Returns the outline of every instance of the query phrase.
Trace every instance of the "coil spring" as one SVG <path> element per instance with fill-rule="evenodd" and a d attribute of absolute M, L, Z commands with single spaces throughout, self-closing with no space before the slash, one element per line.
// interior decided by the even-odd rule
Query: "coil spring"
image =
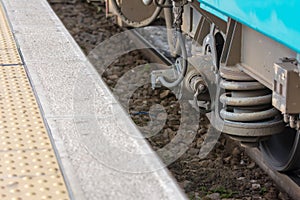
<path fill-rule="evenodd" d="M 247 123 L 258 122 L 267 122 L 275 118 L 279 113 L 275 108 L 273 108 L 271 103 L 272 99 L 272 95 L 270 90 L 260 83 L 236 67 L 222 67 L 220 74 L 222 78 L 220 85 L 221 88 L 225 89 L 226 92 L 221 95 L 220 98 L 221 103 L 224 105 L 220 112 L 220 116 L 225 120 L 232 122 L 238 122 L 243 123 L 245 128 L 247 128 Z"/>

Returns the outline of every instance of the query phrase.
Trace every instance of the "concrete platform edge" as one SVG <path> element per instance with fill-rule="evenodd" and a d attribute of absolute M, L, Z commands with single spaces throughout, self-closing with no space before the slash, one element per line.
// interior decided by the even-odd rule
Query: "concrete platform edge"
<path fill-rule="evenodd" d="M 68 183 L 72 191 L 72 197 L 75 199 L 89 199 L 82 189 L 79 179 L 76 175 L 76 171 L 70 161 L 68 153 L 65 148 L 64 141 L 58 136 L 62 133 L 58 133 L 62 127 L 56 127 L 57 125 L 56 121 L 62 119 L 60 115 L 51 113 L 51 104 L 48 99 L 47 96 L 43 90 L 43 82 L 35 70 L 35 66 L 38 60 L 29 60 L 30 56 L 25 55 L 25 64 L 28 69 L 32 83 L 34 86 L 35 93 L 37 94 L 46 121 L 49 125 L 50 120 L 55 122 L 48 126 L 50 132 L 61 160 L 62 167 Z M 30 2 L 35 3 L 40 3 L 47 11 L 53 22 L 71 46 L 76 53 L 74 62 L 78 62 L 80 65 L 83 64 L 90 74 L 92 76 L 99 82 L 101 82 L 101 85 L 105 85 L 92 65 L 87 61 L 85 56 L 77 44 L 52 10 L 49 4 L 44 0 L 26 1 L 27 5 L 25 6 L 30 6 Z M 8 16 L 12 24 L 16 39 L 20 46 L 21 52 L 27 51 L 27 48 L 23 46 L 24 41 L 22 29 L 23 27 L 18 25 L 17 18 L 14 18 L 16 14 L 13 6 L 18 4 L 21 8 L 21 2 L 17 0 L 2 0 L 4 5 L 7 9 Z M 170 185 L 164 187 L 164 189 L 169 196 L 168 199 L 186 199 L 185 195 L 182 193 L 174 179 L 170 176 L 168 171 L 164 169 L 160 171 L 159 176 L 156 172 L 157 179 L 162 180 L 160 176 L 164 176 L 163 181 L 161 181 L 161 185 L 165 185 L 167 181 Z M 131 126 L 137 134 L 140 134 L 135 126 L 132 124 Z M 105 93 L 110 93 L 108 88 L 104 88 Z M 147 151 L 152 151 L 149 145 Z M 125 111 L 123 111 L 122 115 L 126 116 Z M 160 162 L 159 157 L 156 162 Z M 172 188 L 169 192 L 168 187 Z M 71 117 L 66 117 L 67 119 L 71 119 Z M 132 120 L 126 119 L 130 122 Z M 175 194 L 174 191 L 178 191 Z"/>

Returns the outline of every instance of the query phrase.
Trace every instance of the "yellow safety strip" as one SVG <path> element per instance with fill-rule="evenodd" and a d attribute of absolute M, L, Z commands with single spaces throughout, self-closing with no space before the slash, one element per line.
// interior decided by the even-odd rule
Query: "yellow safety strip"
<path fill-rule="evenodd" d="M 11 200 L 15 199 L 30 200 L 52 199 L 57 200 L 66 200 L 70 198 L 54 151 L 46 129 L 35 97 L 29 81 L 20 56 L 4 11 L 1 4 L 0 13 L 0 200 Z"/>
<path fill-rule="evenodd" d="M 16 42 L 15 44 L 14 38 L 7 20 L 5 14 L 5 12 L 3 12 L 3 8 L 1 4 L 1 9 L 0 20 L 1 18 L 0 25 L 0 64 L 22 64 L 20 56 L 17 49 Z"/>

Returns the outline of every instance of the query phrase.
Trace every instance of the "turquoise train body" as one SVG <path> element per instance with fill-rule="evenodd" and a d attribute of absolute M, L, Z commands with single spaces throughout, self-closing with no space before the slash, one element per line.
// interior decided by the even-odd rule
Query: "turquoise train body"
<path fill-rule="evenodd" d="M 247 0 L 249 1 L 241 0 L 199 0 L 201 8 L 225 20 L 229 17 L 243 24 L 248 26 L 257 31 L 281 43 L 290 48 L 300 54 L 300 19 L 299 21 L 300 13 L 300 0 Z"/>

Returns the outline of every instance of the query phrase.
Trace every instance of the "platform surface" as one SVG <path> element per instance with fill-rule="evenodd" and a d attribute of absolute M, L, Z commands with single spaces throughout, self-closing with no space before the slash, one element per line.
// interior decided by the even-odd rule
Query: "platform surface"
<path fill-rule="evenodd" d="M 38 186 L 42 187 L 45 182 L 58 181 L 57 185 L 63 196 L 55 198 L 45 195 L 45 189 L 32 188 L 30 184 L 24 180 L 25 194 L 35 194 L 38 198 L 53 199 L 180 199 L 187 199 L 174 180 L 135 126 L 117 102 L 96 71 L 45 0 L 1 0 L 8 16 L 8 22 L 1 22 L 11 26 L 13 34 L 16 40 L 14 52 L 21 55 L 12 62 L 14 66 L 1 66 L 0 77 L 6 76 L 5 82 L 13 86 L 14 76 L 24 77 L 25 85 L 20 86 L 21 96 L 31 90 L 33 96 L 23 98 L 31 104 L 33 110 L 42 119 L 37 119 L 34 114 L 24 121 L 29 120 L 31 127 L 36 124 L 40 129 L 43 125 L 44 130 L 38 131 L 47 142 L 40 140 L 40 135 L 34 135 L 39 138 L 33 145 L 25 136 L 19 139 L 29 144 L 35 149 L 35 143 L 39 152 L 34 151 L 25 157 L 32 160 L 33 164 L 37 160 L 41 162 L 41 166 L 45 165 L 44 156 L 56 164 L 50 167 L 55 173 L 48 176 L 43 170 L 39 175 L 44 179 L 35 180 Z M 31 146 L 12 155 L 8 154 L 3 149 L 1 158 L 8 162 L 21 158 L 24 152 L 30 151 Z M 9 193 L 24 192 L 18 189 L 18 184 L 12 182 L 3 187 L 0 181 L 1 188 L 9 186 L 16 190 L 4 190 Z M 3 95 L 11 101 L 19 100 L 14 96 L 10 97 L 3 93 Z M 1 110 L 1 116 L 7 117 L 6 108 Z M 2 73 L 3 67 L 7 67 L 8 72 Z M 7 44 L 0 44 L 0 49 L 11 49 L 1 46 Z M 0 61 L 9 58 L 1 55 Z M 21 129 L 20 132 L 24 133 L 28 129 Z M 2 132 L 2 141 L 6 137 Z M 34 165 L 30 165 L 30 170 L 34 169 Z M 21 111 L 20 106 L 15 111 Z M 23 119 L 17 118 L 18 123 Z M 8 53 L 13 57 L 17 55 Z M 14 38 L 9 33 L 8 37 Z M 39 154 L 44 158 L 39 159 Z M 130 154 L 134 151 L 139 153 Z"/>
<path fill-rule="evenodd" d="M 0 177 L 0 197 L 2 200 L 15 199 L 26 199 L 30 200 L 39 199 L 60 199 L 65 200 L 69 199 L 68 191 L 63 178 L 58 161 L 56 158 L 55 151 L 48 134 L 29 80 L 26 73 L 24 64 L 17 47 L 2 5 L 0 5 L 0 109 L 1 113 L 0 118 Z"/>

